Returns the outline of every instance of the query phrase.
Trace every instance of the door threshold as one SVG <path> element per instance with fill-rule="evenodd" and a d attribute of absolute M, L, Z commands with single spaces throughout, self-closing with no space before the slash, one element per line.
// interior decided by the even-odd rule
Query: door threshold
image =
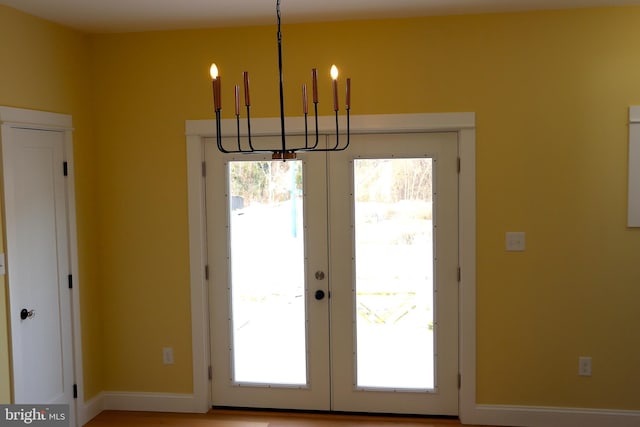
<path fill-rule="evenodd" d="M 388 413 L 368 412 L 350 412 L 344 411 L 322 410 L 289 409 L 271 408 L 240 407 L 222 406 L 212 406 L 209 414 L 231 414 L 235 415 L 239 414 L 254 415 L 271 415 L 283 417 L 307 417 L 312 418 L 353 419 L 365 420 L 366 419 L 374 419 L 378 420 L 386 418 L 390 419 L 419 420 L 431 419 L 448 420 L 459 420 L 459 416 L 431 414 L 428 415 L 420 414 Z"/>

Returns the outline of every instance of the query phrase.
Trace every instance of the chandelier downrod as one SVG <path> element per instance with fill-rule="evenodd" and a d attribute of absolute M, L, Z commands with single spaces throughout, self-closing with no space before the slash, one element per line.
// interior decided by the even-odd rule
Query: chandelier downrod
<path fill-rule="evenodd" d="M 216 140 L 219 151 L 229 154 L 240 153 L 272 153 L 272 159 L 284 160 L 295 159 L 298 152 L 307 152 L 316 151 L 320 152 L 343 151 L 349 146 L 350 136 L 350 102 L 351 82 L 350 78 L 346 78 L 346 97 L 345 101 L 346 119 L 346 141 L 341 147 L 339 137 L 338 71 L 334 64 L 331 69 L 333 100 L 333 107 L 335 115 L 335 132 L 336 140 L 334 146 L 327 148 L 318 148 L 319 133 L 318 128 L 318 102 L 317 69 L 312 69 L 312 101 L 314 105 L 315 137 L 313 144 L 309 144 L 308 120 L 308 103 L 307 84 L 302 85 L 302 106 L 304 118 L 304 146 L 287 147 L 285 122 L 282 47 L 280 0 L 276 1 L 277 26 L 278 60 L 281 146 L 277 147 L 256 149 L 253 145 L 251 135 L 250 101 L 248 72 L 243 72 L 244 94 L 247 128 L 247 138 L 244 144 L 241 139 L 240 132 L 240 86 L 235 84 L 235 107 L 237 148 L 228 148 L 223 145 L 221 131 L 221 81 L 216 64 L 211 65 L 210 72 L 212 80 L 215 118 L 216 126 Z"/>
<path fill-rule="evenodd" d="M 284 155 L 286 152 L 285 120 L 284 105 L 284 90 L 283 75 L 282 52 L 282 44 L 281 21 L 280 0 L 277 0 L 276 8 L 277 18 L 277 27 L 278 59 L 279 81 L 280 116 L 282 149 L 281 152 L 284 161 Z"/>

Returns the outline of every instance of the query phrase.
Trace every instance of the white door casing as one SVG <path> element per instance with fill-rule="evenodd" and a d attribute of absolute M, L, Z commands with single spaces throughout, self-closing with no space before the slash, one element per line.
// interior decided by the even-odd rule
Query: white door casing
<path fill-rule="evenodd" d="M 69 404 L 71 426 L 86 420 L 77 418 L 75 393 L 82 398 L 82 358 L 81 354 L 77 258 L 71 116 L 4 107 L 0 107 L 4 188 L 4 200 L 10 316 L 9 320 L 12 352 L 14 403 Z M 21 310 L 34 311 L 28 319 L 21 319 Z"/>
<path fill-rule="evenodd" d="M 460 212 L 459 227 L 460 266 L 462 273 L 459 290 L 460 350 L 459 368 L 462 378 L 459 396 L 459 413 L 462 419 L 475 409 L 475 115 L 471 113 L 439 113 L 429 114 L 352 116 L 352 134 L 363 133 L 402 133 L 444 131 L 458 132 L 459 155 L 463 166 L 460 174 L 459 203 Z M 215 125 L 213 120 L 186 121 L 189 198 L 189 219 L 192 320 L 192 336 L 194 391 L 193 405 L 200 411 L 205 411 L 212 404 L 207 371 L 209 367 L 209 344 L 208 324 L 209 312 L 207 292 L 207 263 L 205 230 L 204 181 L 203 167 L 205 138 L 215 136 Z M 276 135 L 279 131 L 279 119 L 256 119 L 252 124 L 254 135 Z M 235 120 L 222 120 L 222 136 L 231 136 L 235 135 Z M 321 117 L 320 130 L 329 132 L 333 125 L 333 117 Z M 303 128 L 295 122 L 288 128 L 292 134 L 300 134 Z"/>

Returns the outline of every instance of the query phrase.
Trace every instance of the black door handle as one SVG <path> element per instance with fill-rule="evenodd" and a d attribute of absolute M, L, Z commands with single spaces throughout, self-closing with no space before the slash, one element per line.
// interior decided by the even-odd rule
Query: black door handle
<path fill-rule="evenodd" d="M 315 298 L 316 300 L 320 300 L 324 299 L 325 295 L 325 292 L 322 290 L 317 290 L 315 293 Z"/>

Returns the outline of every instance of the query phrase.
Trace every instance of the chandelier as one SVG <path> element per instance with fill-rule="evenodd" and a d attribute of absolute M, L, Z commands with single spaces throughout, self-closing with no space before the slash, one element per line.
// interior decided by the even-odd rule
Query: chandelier
<path fill-rule="evenodd" d="M 346 120 L 346 141 L 340 144 L 339 130 L 338 69 L 334 64 L 331 68 L 330 73 L 332 79 L 333 107 L 335 115 L 335 144 L 327 148 L 318 148 L 318 76 L 317 69 L 313 68 L 311 74 L 312 93 L 315 127 L 315 137 L 311 135 L 312 142 L 309 138 L 308 119 L 309 111 L 307 89 L 306 83 L 302 85 L 302 110 L 304 117 L 304 145 L 294 146 L 287 145 L 285 132 L 284 97 L 282 55 L 282 44 L 280 0 L 276 0 L 279 85 L 280 127 L 281 145 L 270 148 L 255 148 L 252 142 L 250 109 L 249 78 L 248 72 L 243 72 L 244 100 L 246 111 L 247 137 L 244 141 L 240 134 L 240 86 L 236 84 L 234 89 L 235 93 L 236 143 L 225 147 L 222 140 L 221 129 L 221 80 L 216 63 L 212 64 L 210 68 L 210 73 L 212 80 L 216 130 L 216 140 L 219 151 L 226 153 L 272 153 L 272 159 L 284 161 L 297 158 L 297 152 L 305 152 L 316 151 L 321 152 L 345 150 L 349 146 L 350 132 L 350 108 L 351 82 L 350 78 L 346 78 L 346 96 L 345 100 Z"/>

